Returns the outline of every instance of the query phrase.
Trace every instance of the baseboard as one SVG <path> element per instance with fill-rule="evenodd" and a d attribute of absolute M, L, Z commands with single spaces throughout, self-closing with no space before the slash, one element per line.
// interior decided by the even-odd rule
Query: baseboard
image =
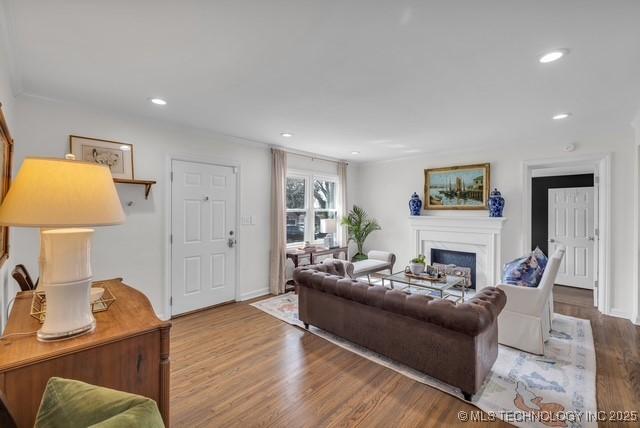
<path fill-rule="evenodd" d="M 611 308 L 607 314 L 608 315 L 621 318 L 627 319 L 633 322 L 632 316 L 627 312 L 623 310 L 615 308 Z"/>
<path fill-rule="evenodd" d="M 238 301 L 242 301 L 249 300 L 255 298 L 264 296 L 270 294 L 270 289 L 268 288 L 264 288 L 262 289 L 256 290 L 240 294 Z"/>

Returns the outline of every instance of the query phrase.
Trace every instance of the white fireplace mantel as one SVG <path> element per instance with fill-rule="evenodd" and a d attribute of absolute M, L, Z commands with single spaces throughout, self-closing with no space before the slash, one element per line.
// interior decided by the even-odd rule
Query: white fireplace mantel
<path fill-rule="evenodd" d="M 507 219 L 503 217 L 498 218 L 492 217 L 468 216 L 461 215 L 453 216 L 409 216 L 410 225 L 415 238 L 416 254 L 424 254 L 430 264 L 431 249 L 441 249 L 474 253 L 476 257 L 476 290 L 495 285 L 501 276 L 501 263 L 502 229 Z"/>

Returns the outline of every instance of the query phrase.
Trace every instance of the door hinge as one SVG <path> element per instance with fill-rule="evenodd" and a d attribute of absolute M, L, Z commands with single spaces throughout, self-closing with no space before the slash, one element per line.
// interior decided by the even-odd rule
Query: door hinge
<path fill-rule="evenodd" d="M 598 288 L 599 284 L 599 282 L 600 281 L 596 280 L 594 282 L 594 288 Z"/>
<path fill-rule="evenodd" d="M 173 182 L 174 176 L 174 174 L 172 170 L 170 173 L 170 181 Z"/>
<path fill-rule="evenodd" d="M 595 236 L 598 237 L 599 237 L 599 228 L 596 228 L 595 231 Z"/>
<path fill-rule="evenodd" d="M 595 176 L 594 179 L 594 184 L 599 184 L 600 182 L 600 178 L 597 176 Z"/>
<path fill-rule="evenodd" d="M 169 305 L 172 306 L 173 299 L 171 296 L 169 300 Z"/>
<path fill-rule="evenodd" d="M 172 246 L 173 240 L 173 236 L 171 233 L 169 239 L 170 239 L 170 243 Z"/>

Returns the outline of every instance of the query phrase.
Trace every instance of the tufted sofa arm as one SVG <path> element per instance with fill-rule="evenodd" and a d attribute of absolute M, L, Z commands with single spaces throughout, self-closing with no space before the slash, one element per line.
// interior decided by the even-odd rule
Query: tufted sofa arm
<path fill-rule="evenodd" d="M 331 258 L 327 258 L 322 261 L 322 265 L 327 265 L 327 272 L 344 277 L 353 277 L 354 269 L 354 265 L 350 261 L 341 259 Z"/>
<path fill-rule="evenodd" d="M 423 295 L 409 294 L 396 290 L 390 290 L 382 286 L 371 286 L 359 281 L 343 277 L 337 264 L 323 264 L 300 267 L 294 270 L 294 280 L 298 286 L 308 287 L 366 305 L 376 307 L 394 313 L 430 323 L 471 336 L 478 335 L 494 323 L 506 303 L 506 297 L 504 291 L 491 287 L 484 288 L 468 301 L 457 304 L 448 300 L 442 300 Z"/>

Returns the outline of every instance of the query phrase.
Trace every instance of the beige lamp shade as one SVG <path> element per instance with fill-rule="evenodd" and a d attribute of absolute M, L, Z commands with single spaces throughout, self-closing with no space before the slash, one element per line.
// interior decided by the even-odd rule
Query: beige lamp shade
<path fill-rule="evenodd" d="M 320 222 L 320 229 L 321 233 L 325 233 L 330 234 L 336 233 L 336 219 L 321 219 Z"/>
<path fill-rule="evenodd" d="M 0 208 L 0 224 L 10 226 L 55 228 L 64 227 L 101 226 L 124 223 L 125 217 L 110 171 L 106 166 L 79 161 L 47 158 L 26 158 L 23 163 Z"/>

